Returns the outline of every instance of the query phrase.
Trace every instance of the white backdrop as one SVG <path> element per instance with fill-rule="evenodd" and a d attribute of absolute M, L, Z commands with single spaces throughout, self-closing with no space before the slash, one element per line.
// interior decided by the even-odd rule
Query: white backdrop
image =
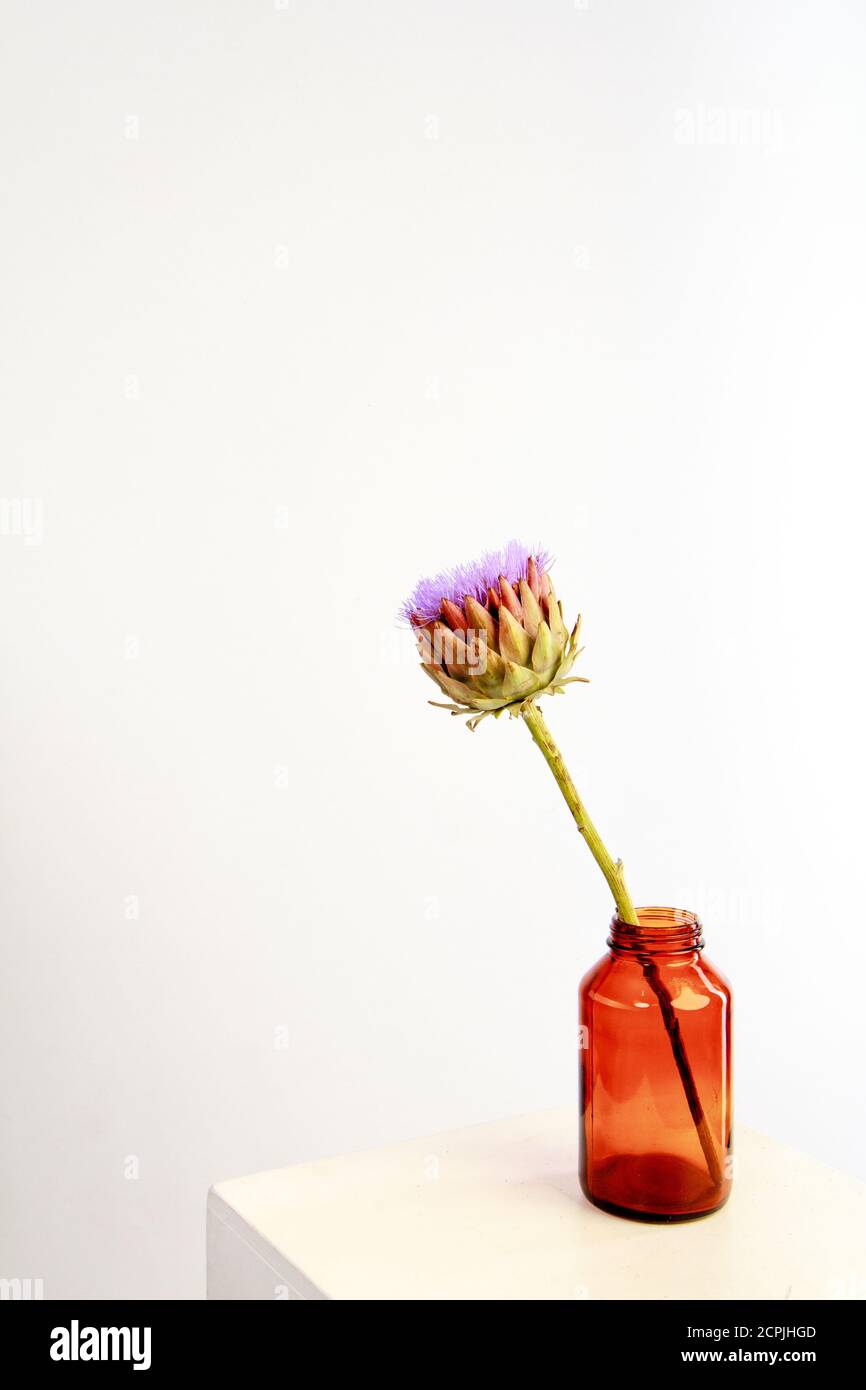
<path fill-rule="evenodd" d="M 866 1174 L 862 1094 L 862 532 L 864 252 L 865 12 L 855 3 L 430 0 L 5 4 L 2 103 L 2 768 L 2 1276 L 43 1278 L 46 1296 L 200 1296 L 206 1186 L 218 1178 L 568 1101 L 576 1088 L 576 982 L 605 946 L 608 894 L 523 726 L 489 721 L 474 735 L 425 703 L 432 691 L 392 615 L 417 576 L 519 535 L 549 545 L 566 610 L 585 614 L 583 671 L 594 680 L 545 709 L 599 829 L 625 864 L 635 900 L 688 906 L 703 915 L 709 952 L 736 987 L 736 1117 L 844 1169 Z"/>

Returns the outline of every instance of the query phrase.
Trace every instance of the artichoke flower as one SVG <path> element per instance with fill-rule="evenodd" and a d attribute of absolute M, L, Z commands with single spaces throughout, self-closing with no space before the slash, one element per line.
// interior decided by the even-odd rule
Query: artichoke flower
<path fill-rule="evenodd" d="M 468 727 L 473 729 L 491 713 L 496 719 L 505 711 L 522 719 L 550 769 L 582 837 L 609 885 L 620 921 L 637 926 L 641 924 L 626 885 L 622 861 L 611 856 L 590 817 L 536 701 L 539 695 L 559 693 L 570 682 L 586 679 L 568 674 L 581 650 L 578 646 L 580 617 L 569 632 L 549 574 L 550 558 L 545 552 L 532 552 L 514 540 L 502 552 L 485 554 L 480 561 L 421 580 L 400 613 L 416 634 L 423 669 L 450 701 L 430 703 L 456 714 L 469 714 Z M 713 1181 L 721 1181 L 719 1160 L 676 1023 L 672 1001 L 648 957 L 640 960 L 649 985 L 658 996 L 667 995 L 662 1014 L 696 1131 Z"/>
<path fill-rule="evenodd" d="M 485 554 L 480 561 L 421 580 L 401 611 L 415 633 L 424 670 L 449 699 L 449 703 L 429 702 L 457 714 L 470 714 L 469 729 L 491 714 L 497 719 L 505 709 L 525 723 L 553 776 L 580 833 L 612 892 L 619 920 L 638 927 L 641 923 L 626 884 L 622 861 L 611 856 L 590 816 L 535 699 L 540 695 L 559 693 L 570 682 L 585 679 L 568 675 L 581 650 L 578 646 L 580 617 L 569 632 L 549 574 L 550 558 L 545 552 L 532 552 L 514 540 L 502 552 Z M 649 986 L 659 997 L 663 1021 L 709 1173 L 715 1183 L 721 1180 L 720 1162 L 675 1017 L 672 1000 L 650 957 L 638 957 Z"/>
<path fill-rule="evenodd" d="M 421 581 L 402 611 L 415 632 L 423 669 L 449 699 L 449 703 L 429 702 L 454 714 L 472 714 L 467 726 L 473 730 L 489 713 L 498 718 L 505 709 L 516 716 L 525 702 L 541 694 L 560 693 L 566 684 L 587 679 L 568 675 L 580 650 L 578 646 L 580 617 L 569 631 L 549 573 L 550 558 L 543 551 L 534 554 L 515 540 L 502 551 L 485 555 L 480 561 Z"/>

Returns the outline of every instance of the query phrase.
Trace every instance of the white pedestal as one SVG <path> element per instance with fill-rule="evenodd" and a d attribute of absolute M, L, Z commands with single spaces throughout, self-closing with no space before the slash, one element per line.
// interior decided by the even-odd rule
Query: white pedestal
<path fill-rule="evenodd" d="M 377 1150 L 265 1172 L 217 1184 L 208 1197 L 208 1298 L 213 1299 L 467 1300 L 863 1298 L 866 1293 L 866 1192 L 864 1185 L 752 1131 L 737 1131 L 734 1193 L 724 1210 L 708 1218 L 670 1226 L 638 1223 L 603 1214 L 585 1201 L 577 1184 L 577 1112 L 571 1107 L 437 1135 Z"/>

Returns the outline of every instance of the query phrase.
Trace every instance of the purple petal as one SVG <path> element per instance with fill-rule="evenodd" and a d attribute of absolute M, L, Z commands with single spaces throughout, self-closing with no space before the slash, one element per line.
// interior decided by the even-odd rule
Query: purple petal
<path fill-rule="evenodd" d="M 527 564 L 530 555 L 534 556 L 540 574 L 549 570 L 553 559 L 545 549 L 531 548 L 514 539 L 500 551 L 485 553 L 479 560 L 458 566 L 432 577 L 422 578 L 411 595 L 402 606 L 399 615 L 402 621 L 409 622 L 414 614 L 425 622 L 434 620 L 440 615 L 443 598 L 461 605 L 466 595 L 470 594 L 480 602 L 485 603 L 488 587 L 496 587 L 500 573 L 513 583 L 527 577 Z"/>

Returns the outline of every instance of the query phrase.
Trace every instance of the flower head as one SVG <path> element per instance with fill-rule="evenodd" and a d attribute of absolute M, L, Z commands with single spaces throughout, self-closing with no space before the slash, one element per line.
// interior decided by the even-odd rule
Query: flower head
<path fill-rule="evenodd" d="M 498 717 L 505 708 L 516 714 L 525 701 L 541 693 L 559 693 L 565 684 L 585 678 L 567 676 L 577 655 L 580 618 L 569 633 L 549 575 L 550 557 L 546 551 L 533 552 L 515 540 L 499 552 L 490 552 L 473 562 L 421 580 L 401 611 L 416 633 L 423 668 L 452 702 L 441 706 L 456 714 L 475 713 L 468 726 L 473 729 L 488 713 Z"/>

